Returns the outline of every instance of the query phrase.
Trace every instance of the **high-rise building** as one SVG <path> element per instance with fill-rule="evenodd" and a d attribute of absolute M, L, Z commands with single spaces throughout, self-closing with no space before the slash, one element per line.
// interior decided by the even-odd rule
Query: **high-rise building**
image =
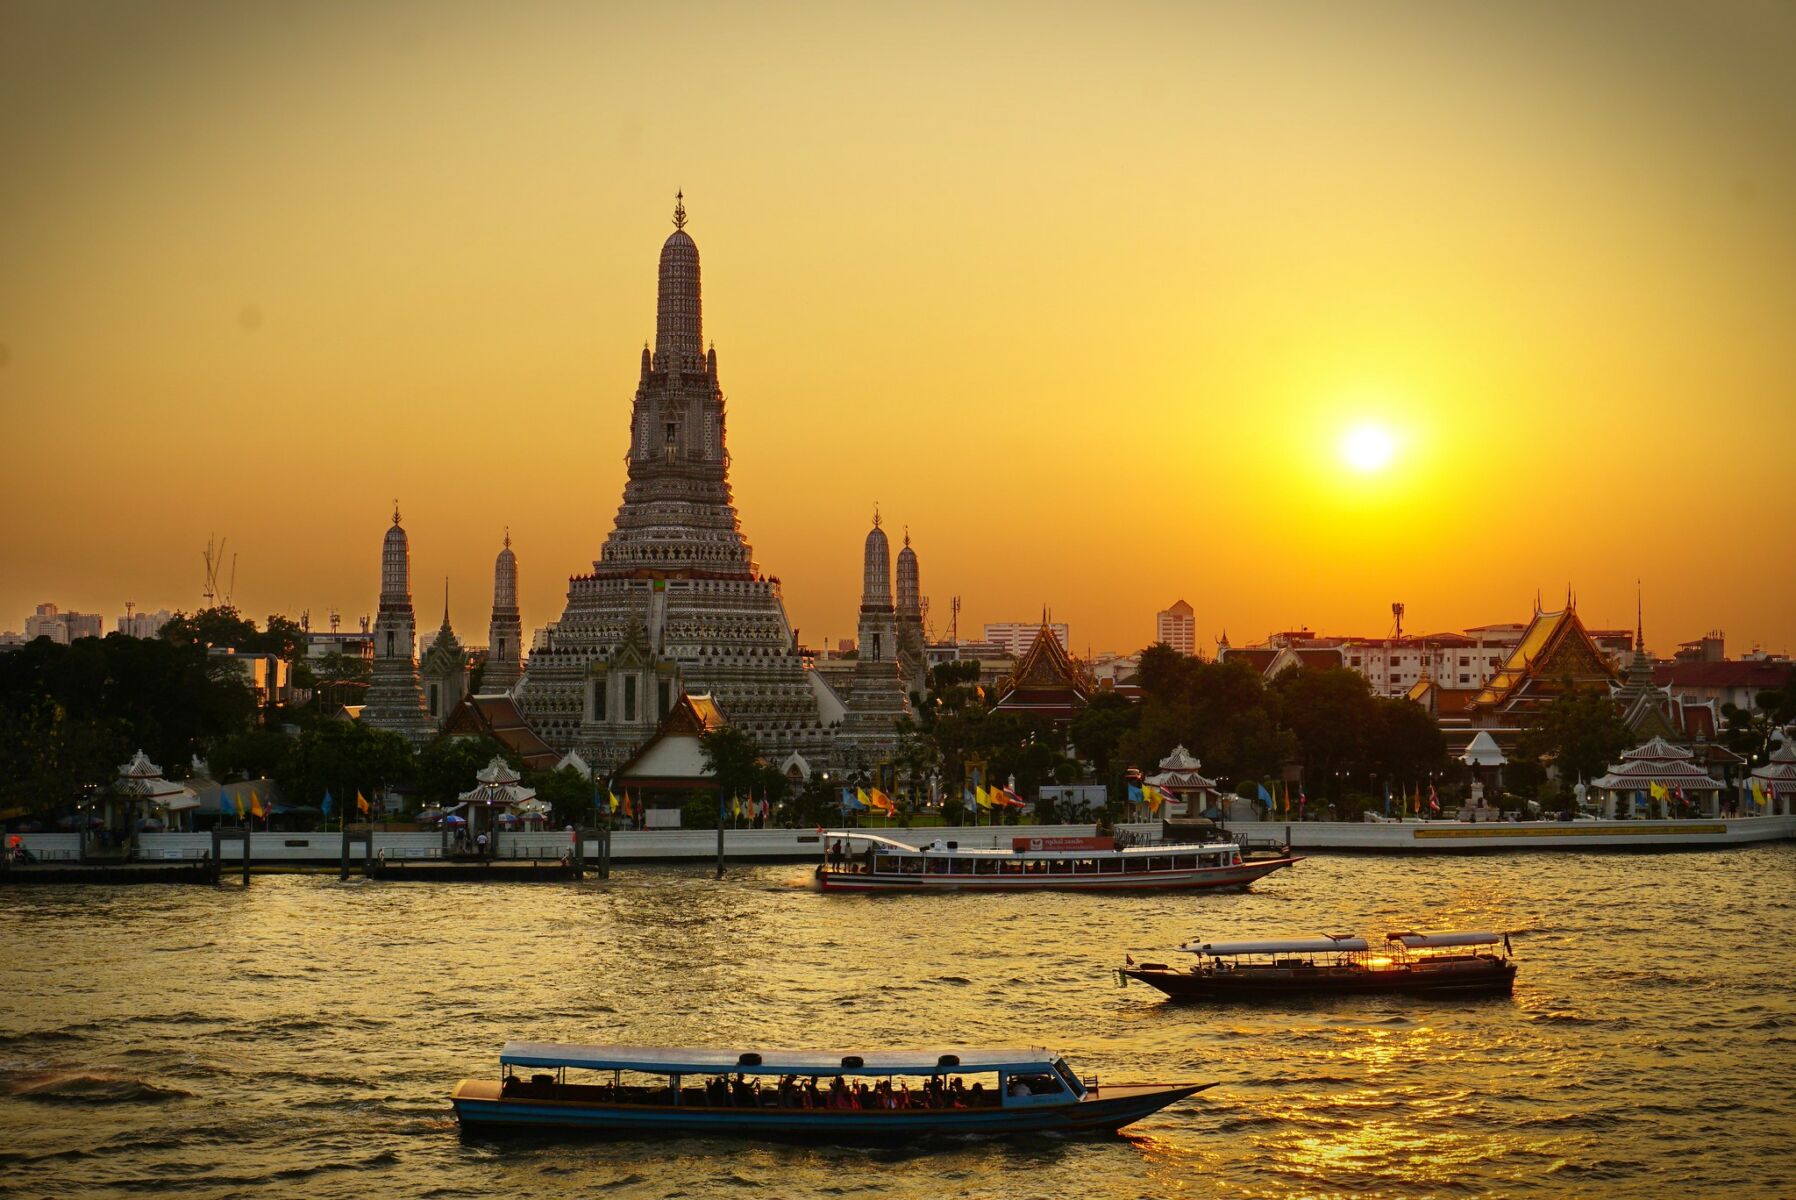
<path fill-rule="evenodd" d="M 103 620 L 99 614 L 60 610 L 55 603 L 44 603 L 36 606 L 34 613 L 26 618 L 24 636 L 27 642 L 46 636 L 58 644 L 67 644 L 83 637 L 100 637 L 103 633 Z"/>
<path fill-rule="evenodd" d="M 164 608 L 154 613 L 128 610 L 127 614 L 116 619 L 116 631 L 127 636 L 143 639 L 156 637 L 163 626 L 171 620 L 174 614 Z"/>
<path fill-rule="evenodd" d="M 435 724 L 426 714 L 417 660 L 415 620 L 410 590 L 408 537 L 400 522 L 400 512 L 395 502 L 393 520 L 383 540 L 380 601 L 373 632 L 374 654 L 371 683 L 366 693 L 361 720 L 370 727 L 397 732 L 419 746 L 434 733 Z"/>
<path fill-rule="evenodd" d="M 508 530 L 495 563 L 492 613 L 489 628 L 489 649 L 481 685 L 482 693 L 510 692 L 517 685 L 521 672 L 522 650 L 522 628 L 518 605 L 518 569 Z"/>
<path fill-rule="evenodd" d="M 1180 599 L 1167 609 L 1156 613 L 1155 642 L 1165 644 L 1181 654 L 1189 656 L 1196 654 L 1196 632 L 1194 610 L 1186 601 Z"/>
<path fill-rule="evenodd" d="M 986 641 L 1000 646 L 1013 657 L 1020 658 L 1028 651 L 1042 628 L 1047 627 L 1063 650 L 1070 653 L 1069 630 L 1067 624 L 1035 621 L 990 623 L 984 624 L 984 637 Z"/>
<path fill-rule="evenodd" d="M 727 722 L 749 734 L 765 753 L 825 756 L 832 736 L 783 607 L 779 581 L 756 566 L 733 505 L 725 433 L 726 410 L 715 353 L 703 341 L 699 253 L 688 231 L 682 198 L 659 260 L 656 336 L 653 352 L 645 345 L 632 410 L 625 490 L 615 523 L 590 573 L 571 577 L 564 612 L 532 651 L 519 692 L 519 705 L 535 731 L 558 751 L 577 750 L 596 770 L 616 766 L 650 735 L 682 691 L 711 694 Z"/>
<path fill-rule="evenodd" d="M 863 589 L 858 628 L 858 652 L 846 701 L 846 712 L 835 738 L 834 755 L 836 764 L 844 771 L 868 770 L 890 759 L 897 748 L 897 723 L 911 714 L 900 662 L 899 622 L 893 599 L 889 545 L 876 512 L 864 545 Z"/>

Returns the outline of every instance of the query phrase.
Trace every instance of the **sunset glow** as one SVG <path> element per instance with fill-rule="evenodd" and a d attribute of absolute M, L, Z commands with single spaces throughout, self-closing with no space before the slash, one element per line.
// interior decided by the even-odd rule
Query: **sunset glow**
<path fill-rule="evenodd" d="M 65 5 L 14 7 L 0 39 L 0 76 L 14 120 L 0 127 L 0 394 L 17 454 L 6 477 L 0 629 L 45 601 L 105 613 L 200 604 L 202 546 L 217 532 L 238 560 L 234 600 L 250 613 L 373 613 L 379 540 L 396 496 L 407 514 L 420 598 L 448 581 L 457 629 L 484 629 L 494 553 L 511 528 L 526 632 L 560 614 L 570 575 L 589 570 L 619 502 L 638 353 L 654 326 L 656 256 L 681 187 L 705 264 L 706 325 L 728 393 L 732 479 L 745 533 L 808 644 L 855 633 L 861 538 L 875 502 L 914 538 L 938 637 L 957 594 L 962 631 L 1053 609 L 1080 648 L 1138 649 L 1159 606 L 1197 592 L 1200 642 L 1287 627 L 1373 631 L 1396 597 L 1429 629 L 1525 619 L 1536 593 L 1574 583 L 1591 624 L 1631 626 L 1639 576 L 1655 648 L 1724 626 L 1731 646 L 1796 647 L 1796 556 L 1767 552 L 1763 530 L 1796 528 L 1796 492 L 1753 488 L 1752 520 L 1715 523 L 1666 475 L 1628 482 L 1648 454 L 1703 455 L 1705 483 L 1747 486 L 1750 454 L 1796 440 L 1795 275 L 1796 75 L 1787 71 L 1790 21 L 1769 10 L 1717 11 L 1697 39 L 1665 10 L 1582 6 L 1549 19 L 1505 6 L 1157 5 L 1082 10 L 701 10 L 569 6 L 530 20 L 456 5 L 167 7 L 139 21 L 83 21 Z M 1684 567 L 1615 553 L 1622 538 L 1648 528 L 1664 543 L 1698 544 L 1752 587 L 1699 587 Z M 1427 427 L 1369 388 L 1375 413 L 1343 412 L 1341 381 L 1399 381 Z M 1630 491 L 1626 509 L 1587 504 L 1596 477 Z"/>
<path fill-rule="evenodd" d="M 1341 439 L 1340 450 L 1342 460 L 1356 472 L 1369 474 L 1383 470 L 1390 464 L 1395 453 L 1395 441 L 1389 430 L 1377 425 L 1359 425 L 1348 430 Z"/>

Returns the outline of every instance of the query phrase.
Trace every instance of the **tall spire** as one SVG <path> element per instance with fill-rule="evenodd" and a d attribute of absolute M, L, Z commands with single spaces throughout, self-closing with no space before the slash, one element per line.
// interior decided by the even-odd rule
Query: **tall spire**
<path fill-rule="evenodd" d="M 394 500 L 393 521 L 393 526 L 399 526 L 401 522 L 399 503 L 397 499 Z"/>
<path fill-rule="evenodd" d="M 1643 596 L 1641 580 L 1637 577 L 1637 625 L 1635 641 L 1635 648 L 1637 652 L 1644 652 L 1643 611 Z"/>
<path fill-rule="evenodd" d="M 686 217 L 682 193 L 677 199 L 675 214 L 676 229 L 663 244 L 659 264 L 657 329 L 654 366 L 663 371 L 702 372 L 704 359 L 699 257 L 696 245 L 685 229 Z"/>
<path fill-rule="evenodd" d="M 449 610 L 449 578 L 446 574 L 444 578 L 444 596 L 443 627 L 447 629 L 450 625 Z"/>

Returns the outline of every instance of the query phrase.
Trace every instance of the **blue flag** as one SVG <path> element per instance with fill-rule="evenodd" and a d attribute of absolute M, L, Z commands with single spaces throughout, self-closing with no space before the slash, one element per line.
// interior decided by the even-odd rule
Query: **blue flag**
<path fill-rule="evenodd" d="M 1275 806 L 1275 802 L 1273 797 L 1263 783 L 1257 783 L 1258 796 L 1260 800 L 1265 806 L 1268 814 L 1272 813 Z"/>
<path fill-rule="evenodd" d="M 322 813 L 327 816 L 331 814 L 333 807 L 333 799 L 331 793 L 327 790 L 322 800 L 321 809 Z"/>
<path fill-rule="evenodd" d="M 227 815 L 235 815 L 235 809 L 229 797 L 228 789 L 221 787 L 219 795 L 219 811 Z"/>
<path fill-rule="evenodd" d="M 1129 784 L 1127 791 L 1127 799 L 1129 804 L 1141 804 L 1145 801 L 1142 789 L 1139 785 Z"/>

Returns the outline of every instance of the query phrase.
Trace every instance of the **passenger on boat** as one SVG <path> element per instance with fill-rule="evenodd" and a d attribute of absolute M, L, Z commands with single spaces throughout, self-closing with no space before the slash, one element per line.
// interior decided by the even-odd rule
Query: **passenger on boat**
<path fill-rule="evenodd" d="M 818 1080 L 817 1076 L 811 1076 L 803 1088 L 803 1107 L 810 1108 L 817 1108 L 822 1106 L 823 1099 L 818 1086 Z"/>

